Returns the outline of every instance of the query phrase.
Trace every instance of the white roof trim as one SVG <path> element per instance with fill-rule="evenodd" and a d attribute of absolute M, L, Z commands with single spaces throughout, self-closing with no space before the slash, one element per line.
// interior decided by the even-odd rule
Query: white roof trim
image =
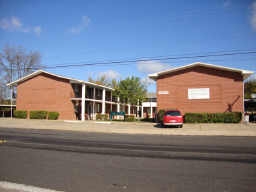
<path fill-rule="evenodd" d="M 148 77 L 155 80 L 160 76 L 174 72 L 186 69 L 191 68 L 195 66 L 203 66 L 205 67 L 217 69 L 224 70 L 228 71 L 242 73 L 240 74 L 244 77 L 242 78 L 245 79 L 249 77 L 249 76 L 255 72 L 252 71 L 244 70 L 233 68 L 226 67 L 212 64 L 200 62 L 196 62 L 194 63 L 179 67 L 170 69 L 168 70 L 157 72 L 158 73 L 149 74 Z"/>
<path fill-rule="evenodd" d="M 114 90 L 113 88 L 101 85 L 100 85 L 93 83 L 77 79 L 70 78 L 62 76 L 47 72 L 47 71 L 42 70 L 38 70 L 34 72 L 17 80 L 7 84 L 7 86 L 13 86 L 24 81 L 40 74 L 43 73 L 53 76 L 60 78 L 69 80 L 71 84 L 72 83 L 78 83 L 82 84 L 91 85 L 95 87 L 99 87 L 104 88 L 110 90 Z"/>

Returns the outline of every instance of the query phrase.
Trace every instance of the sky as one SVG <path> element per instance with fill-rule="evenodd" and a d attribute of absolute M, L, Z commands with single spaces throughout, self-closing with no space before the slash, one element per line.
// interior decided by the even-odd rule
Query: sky
<path fill-rule="evenodd" d="M 94 0 L 20 0 L 0 0 L 0 51 L 6 46 L 22 46 L 28 51 L 38 51 L 41 55 L 41 62 L 44 66 L 53 68 L 45 68 L 44 70 L 61 75 L 78 79 L 85 80 L 89 77 L 96 78 L 100 75 L 104 74 L 111 78 L 124 79 L 130 76 L 139 76 L 143 82 L 147 83 L 149 92 L 155 92 L 155 83 L 147 78 L 148 74 L 197 62 L 203 62 L 230 67 L 256 71 L 256 53 L 238 55 L 209 57 L 185 59 L 181 57 L 238 52 L 245 52 L 256 51 L 256 0 L 195 0 L 191 1 L 183 0 L 106 0 L 102 1 Z M 105 62 L 107 64 L 75 67 L 54 68 L 57 65 L 98 63 Z M 124 62 L 120 64 L 111 64 L 111 61 L 120 61 L 135 60 L 139 58 L 148 59 L 144 61 Z M 165 58 L 174 57 L 178 59 L 164 60 L 156 60 L 152 58 Z"/>

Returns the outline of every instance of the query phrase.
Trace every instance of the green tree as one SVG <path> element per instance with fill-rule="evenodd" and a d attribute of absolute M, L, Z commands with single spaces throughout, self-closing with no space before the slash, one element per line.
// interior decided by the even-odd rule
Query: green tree
<path fill-rule="evenodd" d="M 139 101 L 142 101 L 146 96 L 146 87 L 142 82 L 141 84 L 140 78 L 132 76 L 133 77 L 128 77 L 125 79 L 120 81 L 113 94 L 115 95 L 113 96 L 119 96 L 121 102 L 124 102 L 136 105 L 139 99 Z"/>
<path fill-rule="evenodd" d="M 256 93 L 256 79 L 252 80 L 245 82 L 244 88 L 245 96 L 246 99 L 250 99 L 251 98 L 251 94 L 254 93 Z"/>

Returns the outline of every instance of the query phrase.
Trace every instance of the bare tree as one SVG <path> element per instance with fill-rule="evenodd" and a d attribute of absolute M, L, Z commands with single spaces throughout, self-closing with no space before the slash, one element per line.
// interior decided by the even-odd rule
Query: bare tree
<path fill-rule="evenodd" d="M 94 79 L 91 77 L 88 78 L 88 81 L 93 83 L 106 86 L 111 87 L 115 89 L 118 86 L 119 80 L 116 80 L 118 79 L 107 77 L 104 73 L 103 75 L 99 75 L 96 79 Z"/>
<path fill-rule="evenodd" d="M 96 80 L 95 80 L 91 77 L 88 78 L 88 81 L 96 84 L 107 86 L 111 86 L 111 85 L 110 81 L 112 81 L 105 76 L 107 75 L 100 75 L 102 76 L 98 76 Z"/>
<path fill-rule="evenodd" d="M 0 68 L 2 72 L 0 75 L 4 75 L 4 79 L 8 82 L 12 81 L 12 80 L 20 78 L 30 73 L 36 69 L 40 68 L 42 67 L 40 63 L 41 57 L 38 51 L 37 53 L 36 51 L 27 53 L 23 47 L 13 47 L 5 46 L 3 50 L 0 54 Z"/>
<path fill-rule="evenodd" d="M 6 90 L 5 84 L 20 78 L 32 72 L 37 69 L 41 68 L 42 66 L 40 63 L 41 58 L 40 53 L 36 51 L 26 52 L 24 48 L 20 46 L 19 47 L 15 47 L 5 46 L 0 54 L 0 80 L 1 92 L 0 97 L 4 97 Z M 4 98 L 0 98 L 0 100 L 2 99 Z"/>

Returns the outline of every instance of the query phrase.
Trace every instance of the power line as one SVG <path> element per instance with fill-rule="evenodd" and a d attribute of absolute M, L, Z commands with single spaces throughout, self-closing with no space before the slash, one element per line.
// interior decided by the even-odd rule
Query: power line
<path fill-rule="evenodd" d="M 191 53 L 184 54 L 181 56 L 167 56 L 147 57 L 148 58 L 143 57 L 139 58 L 122 60 L 110 61 L 95 62 L 91 62 L 85 63 L 87 62 L 82 62 L 70 64 L 64 63 L 66 64 L 60 64 L 53 66 L 45 66 L 41 67 L 41 68 L 46 69 L 66 68 L 75 67 L 91 66 L 100 65 L 127 65 L 131 63 L 141 62 L 154 61 L 164 61 L 173 60 L 171 61 L 186 59 L 206 58 L 211 57 L 222 57 L 226 56 L 243 55 L 247 55 L 256 54 L 256 50 L 247 51 L 243 50 L 234 50 L 232 51 L 207 52 L 209 53 L 207 54 L 191 55 Z M 39 70 L 40 68 L 33 67 L 30 67 L 25 69 Z M 18 70 L 16 69 L 12 68 L 14 69 L 12 70 Z"/>
<path fill-rule="evenodd" d="M 215 54 L 198 55 L 190 56 L 185 56 L 167 57 L 159 57 L 145 58 L 133 59 L 125 60 L 107 61 L 100 62 L 84 63 L 70 64 L 51 66 L 47 66 L 43 68 L 49 69 L 60 68 L 77 67 L 86 66 L 105 65 L 115 64 L 116 65 L 126 65 L 129 63 L 143 62 L 150 61 L 158 61 L 171 60 L 190 59 L 200 58 L 215 57 L 219 57 L 237 55 L 243 55 L 256 54 L 256 51 L 252 50 L 254 51 L 238 52 L 231 52 Z M 32 69 L 36 69 L 34 68 L 29 68 Z"/>

